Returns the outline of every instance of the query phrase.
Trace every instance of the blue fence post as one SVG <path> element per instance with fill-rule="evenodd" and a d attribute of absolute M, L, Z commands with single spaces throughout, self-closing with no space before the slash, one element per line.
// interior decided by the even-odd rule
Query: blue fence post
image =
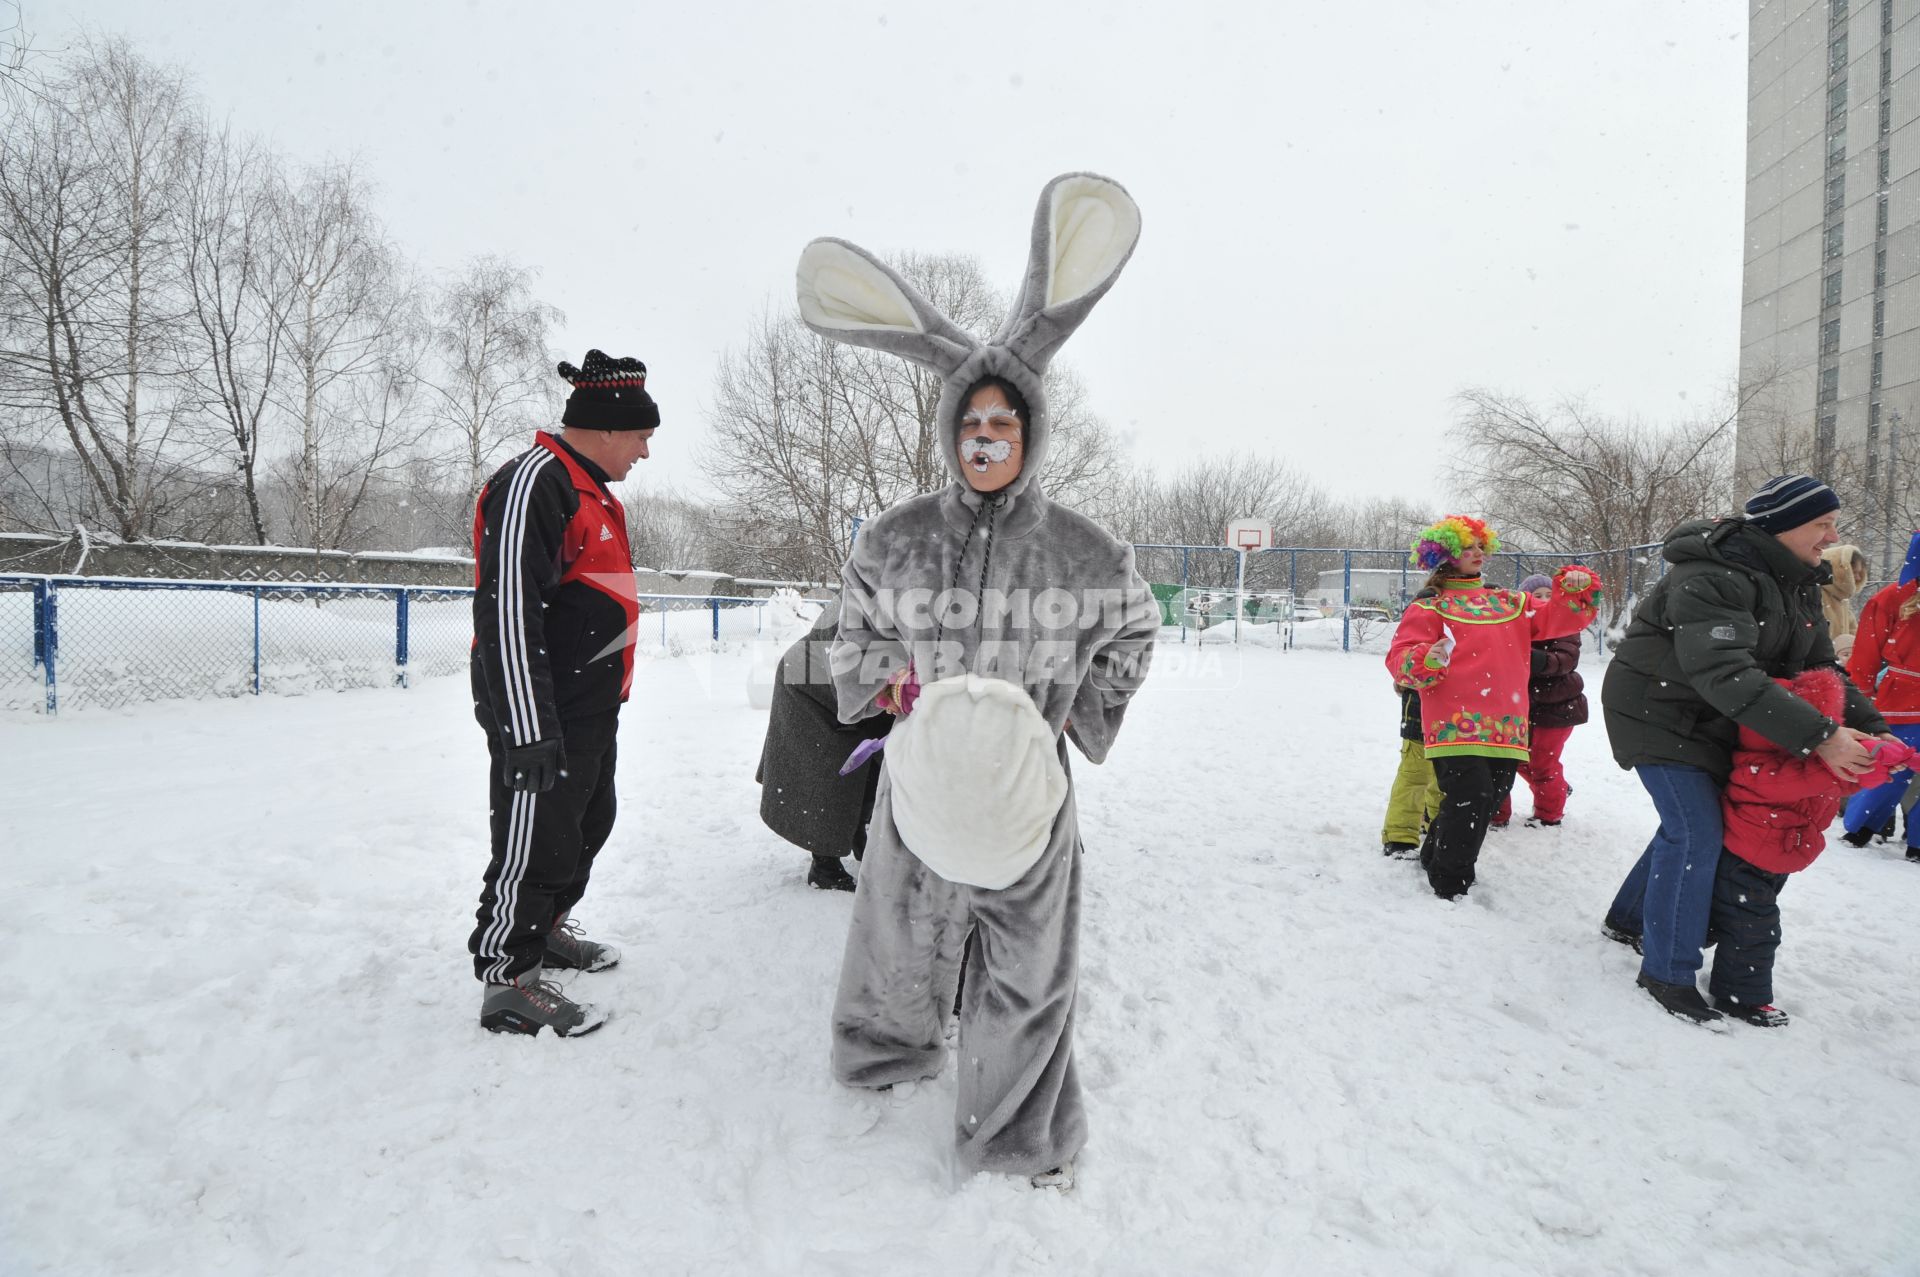
<path fill-rule="evenodd" d="M 1352 550 L 1343 550 L 1342 650 L 1346 653 L 1350 651 L 1352 567 Z"/>
<path fill-rule="evenodd" d="M 44 665 L 46 586 L 45 581 L 35 581 L 31 585 L 32 608 L 32 668 L 41 669 Z"/>
<path fill-rule="evenodd" d="M 395 684 L 403 688 L 408 687 L 408 667 L 410 639 L 409 623 L 410 619 L 409 592 L 406 588 L 395 589 L 396 609 L 396 647 L 395 651 L 396 671 Z"/>
<path fill-rule="evenodd" d="M 711 635 L 713 643 L 718 644 L 720 637 L 720 605 L 718 600 L 709 600 L 712 617 Z"/>
<path fill-rule="evenodd" d="M 58 658 L 58 587 L 53 581 L 45 581 L 37 587 L 42 600 L 40 608 L 41 632 L 40 650 L 44 674 L 46 712 L 51 716 L 57 714 L 58 702 L 57 670 Z"/>
<path fill-rule="evenodd" d="M 257 586 L 252 589 L 252 628 L 253 632 L 252 651 L 252 693 L 257 696 L 261 693 L 261 589 Z"/>

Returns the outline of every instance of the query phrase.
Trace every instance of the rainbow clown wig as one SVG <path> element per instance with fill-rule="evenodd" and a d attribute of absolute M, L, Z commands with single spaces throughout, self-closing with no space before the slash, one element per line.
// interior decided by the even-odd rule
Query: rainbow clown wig
<path fill-rule="evenodd" d="M 1459 555 L 1471 548 L 1479 548 L 1490 554 L 1498 551 L 1500 542 L 1497 534 L 1483 521 L 1465 515 L 1449 515 L 1421 531 L 1412 546 L 1412 558 L 1421 569 L 1432 571 L 1458 559 Z"/>

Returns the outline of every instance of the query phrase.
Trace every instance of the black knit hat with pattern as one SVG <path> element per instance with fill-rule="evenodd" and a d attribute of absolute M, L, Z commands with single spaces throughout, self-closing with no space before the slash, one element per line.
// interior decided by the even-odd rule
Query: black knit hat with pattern
<path fill-rule="evenodd" d="M 563 425 L 581 429 L 619 431 L 655 429 L 661 424 L 659 410 L 645 389 L 646 367 L 640 360 L 628 357 L 612 358 L 596 348 L 588 351 L 579 369 L 564 361 L 558 364 L 559 375 L 573 386 L 562 417 Z"/>

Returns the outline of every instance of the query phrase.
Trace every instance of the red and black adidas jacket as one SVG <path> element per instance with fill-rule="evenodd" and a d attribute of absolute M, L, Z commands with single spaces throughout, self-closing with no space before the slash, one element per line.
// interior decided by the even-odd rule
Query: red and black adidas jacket
<path fill-rule="evenodd" d="M 472 680 L 477 713 L 510 748 L 560 736 L 565 721 L 616 709 L 629 696 L 638 608 L 624 510 L 608 489 L 603 472 L 552 435 L 540 431 L 534 447 L 507 462 L 488 480 L 477 502 L 474 527 L 476 578 Z"/>

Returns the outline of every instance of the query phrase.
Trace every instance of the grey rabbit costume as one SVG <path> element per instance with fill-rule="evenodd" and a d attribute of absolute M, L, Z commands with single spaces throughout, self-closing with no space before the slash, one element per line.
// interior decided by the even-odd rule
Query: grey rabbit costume
<path fill-rule="evenodd" d="M 852 723 L 883 712 L 875 700 L 909 659 L 924 681 L 962 674 L 1006 680 L 1027 692 L 1047 729 L 1064 778 L 1068 738 L 1095 764 L 1104 760 L 1149 662 L 1159 615 L 1129 547 L 1082 515 L 1048 501 L 1037 485 L 1050 430 L 1043 381 L 1046 365 L 1112 283 L 1138 240 L 1139 210 L 1121 186 L 1091 174 L 1068 174 L 1051 181 L 1041 194 L 1024 283 L 1005 324 L 985 345 L 958 328 L 900 277 L 864 251 L 837 239 L 816 240 L 804 251 L 797 276 L 801 315 L 816 333 L 898 354 L 935 370 L 945 381 L 937 418 L 945 424 L 949 487 L 898 503 L 861 527 L 843 575 L 841 620 L 832 660 L 841 721 Z M 997 891 L 940 877 L 905 843 L 894 818 L 903 760 L 881 754 L 881 775 L 832 1018 L 832 1067 L 845 1085 L 880 1087 L 939 1074 L 967 929 L 974 928 L 959 1016 L 956 1152 L 963 1170 L 1040 1174 L 1069 1164 L 1086 1139 L 1086 1119 L 1071 1052 L 1079 941 L 1081 845 L 1070 778 L 1037 858 L 1017 880 Z M 967 395 L 985 377 L 1004 378 L 1026 399 L 1025 460 L 1015 480 L 984 495 L 966 483 L 957 454 Z M 984 794 L 1000 759 L 988 755 L 973 763 Z M 933 594 L 934 607 L 914 606 L 911 593 Z M 943 778 L 964 793 L 972 774 Z M 897 747 L 911 711 L 888 741 Z"/>

